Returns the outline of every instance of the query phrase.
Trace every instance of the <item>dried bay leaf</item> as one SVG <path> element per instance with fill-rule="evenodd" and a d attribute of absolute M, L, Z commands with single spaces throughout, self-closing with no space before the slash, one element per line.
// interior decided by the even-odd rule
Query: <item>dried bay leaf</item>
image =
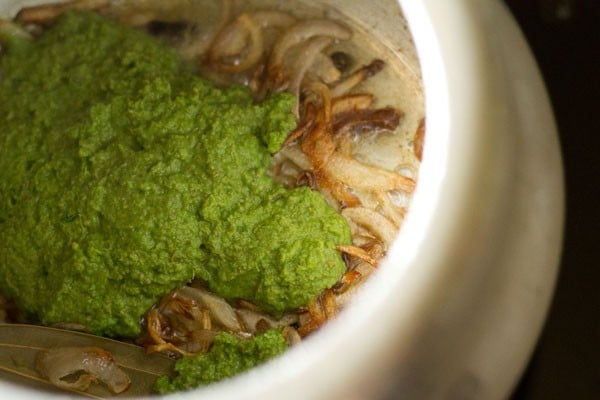
<path fill-rule="evenodd" d="M 128 390 L 120 395 L 115 395 L 102 385 L 93 385 L 86 393 L 80 392 L 75 393 L 94 398 L 144 396 L 152 393 L 153 384 L 157 378 L 164 375 L 171 375 L 173 371 L 174 360 L 160 354 L 146 354 L 143 348 L 135 345 L 97 336 L 79 332 L 33 325 L 13 324 L 0 324 L 0 378 L 42 390 L 57 391 L 52 385 L 36 371 L 35 366 L 36 359 L 40 351 L 58 347 L 76 347 L 95 346 L 110 352 L 117 363 L 130 378 L 132 383 Z"/>

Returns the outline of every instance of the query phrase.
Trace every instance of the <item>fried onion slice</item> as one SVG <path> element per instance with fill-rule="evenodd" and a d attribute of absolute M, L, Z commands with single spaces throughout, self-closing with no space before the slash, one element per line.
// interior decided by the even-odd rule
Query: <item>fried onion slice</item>
<path fill-rule="evenodd" d="M 51 383 L 60 388 L 64 389 L 85 391 L 93 384 L 101 382 L 108 387 L 110 391 L 116 394 L 126 391 L 131 383 L 129 376 L 118 366 L 110 352 L 97 347 L 59 347 L 40 352 L 37 359 L 36 365 L 38 372 L 49 379 Z"/>

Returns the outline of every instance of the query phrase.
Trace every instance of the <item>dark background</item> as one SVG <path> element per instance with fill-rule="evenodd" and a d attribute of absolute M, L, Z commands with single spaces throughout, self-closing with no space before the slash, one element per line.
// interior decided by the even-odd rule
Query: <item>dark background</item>
<path fill-rule="evenodd" d="M 548 318 L 535 352 L 526 372 L 511 400 L 600 399 L 600 257 L 600 243 L 597 239 L 600 235 L 600 156 L 600 0 L 504 0 L 517 20 L 539 64 L 551 98 L 560 135 L 566 179 L 567 197 L 567 209 L 563 255 L 557 288 Z"/>

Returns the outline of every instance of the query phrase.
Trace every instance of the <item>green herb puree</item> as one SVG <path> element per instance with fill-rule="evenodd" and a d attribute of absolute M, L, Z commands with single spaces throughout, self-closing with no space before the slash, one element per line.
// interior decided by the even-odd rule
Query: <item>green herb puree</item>
<path fill-rule="evenodd" d="M 164 377 L 159 378 L 155 385 L 156 391 L 163 394 L 171 392 L 189 389 L 231 377 L 254 367 L 278 355 L 287 349 L 287 342 L 278 329 L 271 329 L 250 339 L 239 339 L 227 333 L 220 333 L 208 353 L 197 356 L 185 357 L 177 361 L 175 368 L 176 375 L 172 378 Z"/>
<path fill-rule="evenodd" d="M 176 52 L 143 33 L 87 13 L 69 13 L 35 41 L 5 37 L 0 95 L 0 293 L 15 300 L 20 308 L 46 324 L 69 322 L 82 324 L 91 332 L 102 335 L 132 337 L 140 333 L 139 319 L 163 294 L 198 277 L 206 281 L 212 291 L 228 299 L 245 298 L 275 315 L 307 304 L 311 298 L 338 280 L 346 268 L 334 246 L 351 242 L 348 224 L 315 192 L 307 188 L 285 189 L 268 175 L 271 157 L 296 124 L 291 112 L 294 96 L 280 93 L 256 105 L 246 87 L 219 89 L 193 74 L 192 68 L 181 63 Z"/>

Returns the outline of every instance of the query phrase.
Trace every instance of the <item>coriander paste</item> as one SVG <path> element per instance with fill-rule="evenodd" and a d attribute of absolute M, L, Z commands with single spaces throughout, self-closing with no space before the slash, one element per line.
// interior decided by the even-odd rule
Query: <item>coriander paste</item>
<path fill-rule="evenodd" d="M 146 35 L 90 14 L 70 13 L 34 41 L 5 37 L 0 95 L 0 294 L 15 300 L 20 309 L 46 324 L 69 322 L 83 324 L 91 333 L 130 337 L 138 335 L 140 318 L 161 295 L 196 278 L 205 280 L 212 291 L 227 299 L 247 299 L 275 315 L 307 304 L 311 298 L 340 279 L 345 267 L 334 246 L 351 242 L 347 223 L 315 192 L 307 188 L 285 189 L 267 175 L 271 157 L 295 125 L 292 113 L 293 96 L 280 93 L 257 105 L 246 88 L 217 89 L 180 63 L 175 52 Z"/>
<path fill-rule="evenodd" d="M 285 351 L 288 345 L 280 329 L 270 329 L 250 339 L 241 340 L 230 334 L 222 332 L 218 334 L 210 350 L 206 353 L 194 356 L 186 356 L 177 361 L 175 368 L 175 376 L 171 378 L 164 376 L 159 378 L 155 384 L 155 390 L 160 393 L 167 393 L 189 389 L 208 384 L 237 375 L 273 358 Z"/>

